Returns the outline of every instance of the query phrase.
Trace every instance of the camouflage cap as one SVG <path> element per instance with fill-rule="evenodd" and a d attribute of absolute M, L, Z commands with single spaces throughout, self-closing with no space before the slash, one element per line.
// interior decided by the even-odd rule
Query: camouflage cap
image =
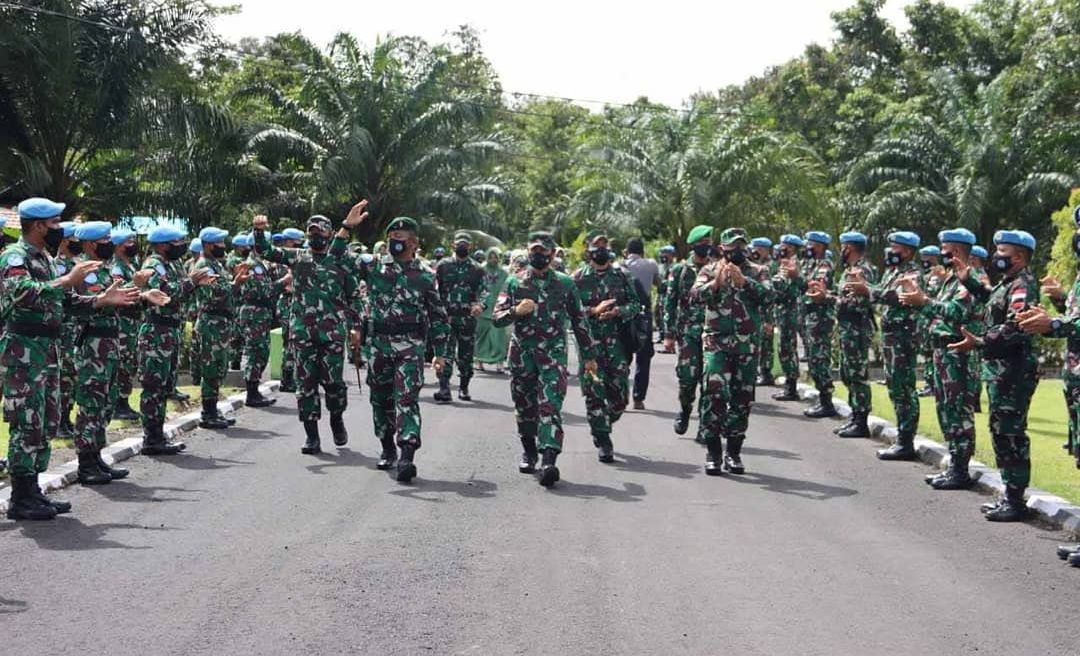
<path fill-rule="evenodd" d="M 608 236 L 601 232 L 599 232 L 590 237 L 587 243 L 590 246 L 595 246 L 600 241 L 608 242 L 609 240 Z"/>
<path fill-rule="evenodd" d="M 462 243 L 472 244 L 471 235 L 467 232 L 463 231 L 459 231 L 454 234 L 453 239 L 453 244 Z"/>
<path fill-rule="evenodd" d="M 320 231 L 328 232 L 332 231 L 332 223 L 328 217 L 321 215 L 313 215 L 308 220 L 306 225 L 309 228 L 313 226 L 317 227 Z"/>
<path fill-rule="evenodd" d="M 402 216 L 392 219 L 386 229 L 387 234 L 394 231 L 406 231 L 414 234 L 418 232 L 419 227 L 417 221 L 409 217 Z"/>
<path fill-rule="evenodd" d="M 554 250 L 556 246 L 552 233 L 548 231 L 531 231 L 528 236 L 528 248 L 530 249 L 536 246 L 540 246 L 547 250 Z"/>
<path fill-rule="evenodd" d="M 720 244 L 729 246 L 734 244 L 740 240 L 747 243 L 747 238 L 745 230 L 738 228 L 727 228 L 720 234 Z"/>

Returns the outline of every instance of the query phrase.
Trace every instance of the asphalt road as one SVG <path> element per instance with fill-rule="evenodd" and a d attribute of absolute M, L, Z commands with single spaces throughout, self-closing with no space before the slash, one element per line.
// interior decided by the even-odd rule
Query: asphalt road
<path fill-rule="evenodd" d="M 702 448 L 670 431 L 675 394 L 671 356 L 657 356 L 648 412 L 630 412 L 616 427 L 617 465 L 597 464 L 576 386 L 566 402 L 567 449 L 560 461 L 563 481 L 550 492 L 516 471 L 517 445 L 507 379 L 481 373 L 473 386 L 474 403 L 436 406 L 424 390 L 425 447 L 418 453 L 419 479 L 404 487 L 373 467 L 378 453 L 366 397 L 350 389 L 350 446 L 315 457 L 299 454 L 302 434 L 290 397 L 268 411 L 243 411 L 234 430 L 190 434 L 188 455 L 169 459 L 132 458 L 132 478 L 101 488 L 67 490 L 76 512 L 45 524 L 0 522 L 0 654 L 708 654 L 732 651 L 742 654 L 1072 654 L 1080 647 L 1076 600 L 1080 571 L 1060 564 L 1053 552 L 1062 535 L 1034 524 L 992 525 L 977 510 L 984 498 L 969 492 L 933 492 L 921 481 L 928 468 L 916 463 L 878 463 L 873 442 L 835 439 L 831 422 L 804 420 L 800 404 L 757 403 L 745 452 L 746 476 L 705 477 Z"/>

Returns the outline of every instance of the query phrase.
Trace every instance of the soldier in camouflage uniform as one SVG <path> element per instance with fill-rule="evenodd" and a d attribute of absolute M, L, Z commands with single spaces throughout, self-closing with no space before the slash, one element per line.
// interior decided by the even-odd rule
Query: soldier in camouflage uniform
<path fill-rule="evenodd" d="M 659 282 L 654 311 L 654 322 L 658 335 L 658 342 L 663 342 L 663 337 L 665 333 L 664 320 L 668 289 L 668 281 L 671 270 L 677 263 L 677 251 L 673 245 L 665 245 L 659 249 L 657 258 Z"/>
<path fill-rule="evenodd" d="M 254 246 L 265 261 L 287 265 L 292 273 L 293 303 L 289 313 L 290 337 L 298 365 L 299 390 L 297 394 L 298 415 L 305 428 L 306 440 L 301 452 L 305 454 L 317 454 L 321 452 L 318 422 L 321 416 L 320 385 L 324 391 L 335 446 L 347 445 L 348 435 L 342 416 L 347 406 L 347 391 L 343 376 L 346 340 L 358 347 L 360 336 L 359 277 L 353 257 L 347 251 L 349 230 L 361 221 L 366 201 L 352 208 L 338 233 L 331 240 L 332 228 L 330 220 L 324 216 L 314 214 L 306 224 L 309 248 L 300 250 L 274 248 L 269 239 L 267 218 L 261 215 L 254 217 Z"/>
<path fill-rule="evenodd" d="M 242 367 L 242 357 L 244 353 L 244 336 L 242 328 L 239 323 L 234 322 L 229 328 L 230 339 L 228 353 L 232 360 L 226 363 L 229 369 L 239 371 Z M 246 244 L 242 238 L 239 244 L 234 241 L 231 250 L 223 261 L 225 270 L 232 276 L 236 266 L 246 262 L 253 247 Z"/>
<path fill-rule="evenodd" d="M 761 325 L 761 309 L 770 302 L 772 293 L 768 269 L 751 263 L 747 255 L 745 231 L 738 228 L 728 228 L 721 233 L 720 240 L 723 251 L 723 259 L 707 265 L 701 270 L 691 291 L 692 301 L 705 307 L 703 339 L 704 357 L 704 383 L 702 395 L 701 417 L 708 453 L 704 471 L 709 475 L 719 475 L 723 471 L 718 463 L 723 452 L 723 468 L 735 474 L 742 474 L 745 470 L 741 458 L 741 448 L 745 438 L 758 368 L 757 343 Z M 726 454 L 722 448 L 721 437 L 726 441 Z"/>
<path fill-rule="evenodd" d="M 594 342 L 593 353 L 598 369 L 596 375 L 587 375 L 583 369 L 579 372 L 581 389 L 586 401 L 587 414 L 594 445 L 598 450 L 598 461 L 605 463 L 615 462 L 611 437 L 612 427 L 623 414 L 629 399 L 629 358 L 619 337 L 620 325 L 635 318 L 642 310 L 642 305 L 635 290 L 633 281 L 625 271 L 612 265 L 614 254 L 608 248 L 608 238 L 603 234 L 592 237 L 588 245 L 588 260 L 572 276 L 586 319 L 586 324 Z"/>
<path fill-rule="evenodd" d="M 800 319 L 808 361 L 809 372 L 819 394 L 817 403 L 803 412 L 805 416 L 813 418 L 831 417 L 837 414 L 832 402 L 832 363 L 833 329 L 835 324 L 834 265 L 826 255 L 827 246 L 832 241 L 829 234 L 819 231 L 812 231 L 806 234 L 806 257 L 800 269 L 787 264 L 782 270 L 800 294 Z"/>
<path fill-rule="evenodd" d="M 779 257 L 771 279 L 774 295 L 774 323 L 778 330 L 779 354 L 780 365 L 785 377 L 784 391 L 772 394 L 772 399 L 780 401 L 800 401 L 797 389 L 799 374 L 798 340 L 799 336 L 799 317 L 796 309 L 801 299 L 800 289 L 795 280 L 789 277 L 785 271 L 798 267 L 798 255 L 805 247 L 805 241 L 797 235 L 785 234 L 780 237 Z"/>
<path fill-rule="evenodd" d="M 173 226 L 157 226 L 150 231 L 147 240 L 151 251 L 143 261 L 139 272 L 148 272 L 147 289 L 160 291 L 170 298 L 169 302 L 163 305 L 146 307 L 138 335 L 139 368 L 142 391 L 140 402 L 140 412 L 144 431 L 142 453 L 148 455 L 173 455 L 185 450 L 185 444 L 168 440 L 163 430 L 167 407 L 166 402 L 183 336 L 183 322 L 186 302 L 193 297 L 197 286 L 210 284 L 213 280 L 204 269 L 189 274 L 181 260 L 189 247 L 184 230 Z"/>
<path fill-rule="evenodd" d="M 74 389 L 77 377 L 75 365 L 75 341 L 77 337 L 77 319 L 71 315 L 65 315 L 62 321 L 63 328 L 61 333 L 59 387 L 60 397 L 60 418 L 56 436 L 63 439 L 71 439 L 75 437 L 74 427 L 71 420 L 71 415 L 74 405 Z M 54 262 L 59 276 L 65 275 L 72 270 L 82 252 L 82 245 L 74 236 L 75 222 L 65 221 L 60 224 L 64 232 L 64 238 L 55 252 Z"/>
<path fill-rule="evenodd" d="M 472 242 L 468 232 L 457 232 L 453 239 L 453 257 L 444 259 L 436 266 L 436 278 L 438 289 L 450 321 L 450 335 L 448 340 L 446 365 L 439 379 L 439 389 L 434 398 L 439 403 L 451 403 L 450 380 L 456 360 L 460 376 L 459 399 L 469 401 L 469 383 L 473 375 L 473 360 L 476 335 L 477 317 L 482 314 L 487 295 L 482 267 L 471 258 Z"/>
<path fill-rule="evenodd" d="M 857 274 L 845 282 L 845 288 L 855 294 L 868 297 L 872 303 L 885 306 L 881 320 L 882 348 L 888 392 L 897 418 L 898 434 L 897 441 L 892 447 L 878 452 L 878 457 L 883 460 L 911 460 L 915 458 L 914 438 L 918 425 L 920 410 L 916 389 L 917 342 L 915 309 L 901 304 L 899 295 L 901 291 L 913 291 L 922 285 L 921 269 L 914 259 L 921 240 L 916 233 L 902 231 L 889 234 L 890 249 L 885 256 L 886 271 L 878 285 L 872 285 Z"/>
<path fill-rule="evenodd" d="M 974 309 L 973 296 L 961 282 L 955 273 L 956 265 L 962 268 L 976 239 L 972 232 L 963 228 L 939 232 L 943 265 L 947 273 L 935 287 L 933 296 L 918 290 L 899 294 L 903 305 L 919 308 L 928 321 L 927 330 L 921 337 L 933 345 L 934 388 L 938 423 L 950 451 L 949 468 L 941 474 L 927 477 L 927 483 L 937 490 L 956 490 L 970 488 L 973 483 L 967 468 L 975 448 L 975 428 L 969 381 L 980 374 L 971 368 L 970 352 L 960 352 L 947 347 L 962 340 L 961 328 L 968 326 Z"/>
<path fill-rule="evenodd" d="M 976 349 L 970 352 L 970 370 L 976 373 L 970 378 L 969 386 L 972 399 L 971 403 L 976 414 L 982 412 L 981 398 L 983 391 L 982 378 L 980 374 L 982 367 L 982 359 L 980 350 Z M 986 264 L 990 258 L 984 247 L 977 245 L 972 248 L 969 260 L 971 271 L 970 275 L 982 283 L 987 290 L 993 287 L 986 269 Z M 986 328 L 984 323 L 985 309 L 985 300 L 973 297 L 974 307 L 969 329 L 974 334 L 983 334 Z"/>
<path fill-rule="evenodd" d="M 775 310 L 775 296 L 770 292 L 769 299 L 760 309 L 762 320 L 759 336 L 757 386 L 771 386 L 775 384 L 773 376 L 773 369 L 775 334 L 773 318 Z M 780 266 L 773 258 L 773 243 L 769 238 L 759 237 L 751 240 L 750 245 L 749 258 L 755 264 L 763 268 L 770 279 L 778 272 Z"/>
<path fill-rule="evenodd" d="M 135 377 L 137 372 L 137 335 L 142 315 L 142 309 L 140 304 L 118 309 L 119 348 L 116 381 L 117 397 L 112 417 L 119 420 L 138 420 L 140 415 L 131 408 L 129 398 L 133 390 Z M 114 228 L 111 233 L 114 247 L 114 256 L 110 272 L 112 279 L 125 285 L 134 285 L 134 275 L 137 268 L 138 249 L 135 231 L 122 228 Z"/>
<path fill-rule="evenodd" d="M 274 319 L 276 301 L 291 282 L 290 273 L 278 265 L 273 267 L 252 250 L 246 263 L 249 276 L 241 286 L 239 294 L 239 324 L 244 336 L 244 350 L 247 354 L 243 371 L 246 389 L 245 405 L 249 407 L 266 407 L 274 404 L 277 400 L 263 396 L 258 387 L 269 360 L 270 348 L 270 332 Z M 237 236 L 245 244 L 254 243 L 251 235 Z"/>
<path fill-rule="evenodd" d="M 704 321 L 704 305 L 690 302 L 690 290 L 702 268 L 709 262 L 713 251 L 711 226 L 699 225 L 690 231 L 686 242 L 692 252 L 685 262 L 673 266 L 669 276 L 664 324 L 665 328 L 664 338 L 666 351 L 673 351 L 677 341 L 678 347 L 678 359 L 676 369 L 679 385 L 680 412 L 674 423 L 675 434 L 684 435 L 688 429 L 690 417 L 697 392 L 702 383 L 703 354 L 701 341 Z M 696 441 L 704 445 L 705 436 L 700 422 Z M 701 408 L 699 403 L 699 420 L 701 416 Z"/>
<path fill-rule="evenodd" d="M 201 385 L 201 368 L 202 356 L 201 340 L 194 328 L 197 317 L 197 304 L 194 293 L 185 303 L 183 322 L 191 324 L 192 328 L 189 339 L 186 345 L 190 374 L 193 385 Z M 189 242 L 189 257 L 184 260 L 184 269 L 190 276 L 203 251 L 202 245 L 197 237 Z M 174 380 L 177 373 L 174 372 Z"/>
<path fill-rule="evenodd" d="M 919 345 L 919 352 L 923 362 L 924 387 L 918 391 L 918 396 L 935 396 L 935 369 L 933 365 L 933 359 L 934 345 L 927 335 L 930 319 L 920 314 L 917 319 L 918 323 L 917 331 L 920 338 Z M 927 293 L 931 298 L 935 296 L 943 280 L 944 275 L 940 270 L 941 249 L 935 245 L 929 245 L 920 249 L 920 254 L 923 277 L 923 285 Z"/>
<path fill-rule="evenodd" d="M 509 352 L 512 396 L 515 404 L 518 433 L 523 449 L 519 472 L 534 473 L 539 453 L 541 464 L 540 484 L 548 488 L 561 478 L 556 463 L 563 444 L 561 410 L 568 383 L 566 331 L 568 321 L 575 335 L 584 374 L 595 379 L 598 369 L 593 356 L 593 344 L 574 283 L 569 277 L 551 269 L 556 246 L 549 232 L 535 231 L 529 234 L 529 268 L 508 279 L 493 312 L 493 322 L 496 327 L 514 325 Z"/>
<path fill-rule="evenodd" d="M 419 398 L 422 389 L 425 351 L 428 346 L 433 350 L 432 367 L 437 376 L 445 375 L 447 364 L 445 357 L 451 329 L 442 296 L 436 286 L 436 274 L 416 257 L 418 224 L 407 216 L 392 219 L 387 228 L 388 252 L 371 269 L 363 268 L 360 275 L 366 277 L 371 326 L 372 360 L 367 370 L 375 432 L 384 448 L 378 468 L 390 469 L 400 448 L 396 469 L 396 480 L 406 483 L 416 476 L 415 453 L 421 446 L 421 420 Z"/>
<path fill-rule="evenodd" d="M 840 376 L 849 393 L 850 419 L 846 424 L 833 430 L 839 437 L 852 438 L 870 437 L 867 419 L 871 410 L 871 392 L 869 384 L 868 359 L 875 328 L 873 310 L 868 298 L 844 292 L 837 298 L 837 318 L 840 349 Z M 845 232 L 840 236 L 841 256 L 845 279 L 862 279 L 872 284 L 877 281 L 877 271 L 865 258 L 866 236 L 858 232 Z"/>
<path fill-rule="evenodd" d="M 38 487 L 38 475 L 47 470 L 51 451 L 50 441 L 59 421 L 59 355 L 61 320 L 66 310 L 76 317 L 89 316 L 116 306 L 137 302 L 138 291 L 113 285 L 97 296 L 80 295 L 72 291 L 99 265 L 94 262 L 79 263 L 62 276 L 58 276 L 53 260 L 46 250 L 56 248 L 64 236 L 58 219 L 65 206 L 42 198 L 31 198 L 18 205 L 22 236 L 19 241 L 6 247 L 0 257 L 0 303 L 6 323 L 0 341 L 0 355 L 3 373 L 4 420 L 10 429 L 7 459 L 11 477 L 11 497 L 7 515 L 9 519 L 47 520 L 71 510 L 70 503 L 47 498 Z"/>
<path fill-rule="evenodd" d="M 980 337 L 962 328 L 964 339 L 949 347 L 961 353 L 980 347 L 983 357 L 983 377 L 987 387 L 990 409 L 990 425 L 996 462 L 1006 489 L 1003 497 L 995 504 L 985 504 L 982 509 L 987 520 L 998 522 L 1021 521 L 1026 515 L 1025 491 L 1030 481 L 1030 440 L 1026 433 L 1028 412 L 1031 399 L 1038 382 L 1038 362 L 1032 335 L 1021 329 L 1020 323 L 1034 318 L 1043 312 L 1035 307 L 1039 301 L 1038 283 L 1029 267 L 1035 248 L 1035 238 L 1027 232 L 1018 230 L 1000 230 L 994 236 L 996 251 L 991 260 L 991 268 L 1003 276 L 991 291 L 972 276 L 967 266 L 956 271 L 968 291 L 978 298 L 986 298 L 985 320 L 986 332 Z"/>
<path fill-rule="evenodd" d="M 295 351 L 292 346 L 290 313 L 293 302 L 293 293 L 291 279 L 289 284 L 284 288 L 277 302 L 277 312 L 281 325 L 282 349 L 282 367 L 280 391 L 292 393 L 297 392 L 295 375 L 296 371 Z M 289 249 L 296 249 L 300 248 L 305 238 L 303 231 L 295 228 L 287 228 L 281 232 L 283 239 L 280 248 Z M 289 272 L 287 265 L 271 262 L 275 277 L 280 278 Z"/>

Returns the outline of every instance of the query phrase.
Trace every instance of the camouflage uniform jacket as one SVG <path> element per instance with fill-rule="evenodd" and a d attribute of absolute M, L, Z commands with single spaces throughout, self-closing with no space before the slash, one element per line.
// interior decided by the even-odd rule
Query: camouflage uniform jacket
<path fill-rule="evenodd" d="M 902 327 L 913 331 L 918 308 L 902 305 L 899 300 L 900 284 L 905 277 L 911 277 L 921 284 L 922 278 L 918 265 L 912 261 L 907 261 L 888 269 L 878 284 L 874 286 L 868 282 L 871 302 L 885 306 L 882 317 L 882 330 L 894 327 Z"/>
<path fill-rule="evenodd" d="M 366 278 L 368 311 L 372 327 L 372 343 L 375 348 L 392 351 L 401 350 L 403 345 L 415 347 L 422 355 L 429 341 L 435 357 L 444 357 L 450 333 L 447 313 L 436 285 L 436 274 L 418 259 L 402 263 L 388 255 L 381 258 L 371 272 L 361 269 L 359 275 Z"/>
<path fill-rule="evenodd" d="M 921 308 L 921 313 L 927 322 L 927 333 L 935 343 L 960 341 L 961 335 L 960 328 L 967 326 L 971 319 L 974 307 L 974 299 L 956 276 L 951 274 L 936 285 L 936 293 L 931 296 L 931 300 Z"/>
<path fill-rule="evenodd" d="M 485 305 L 488 293 L 484 284 L 484 275 L 482 267 L 469 258 L 462 260 L 453 257 L 443 259 L 435 268 L 438 291 L 445 306 L 446 313 L 451 317 L 471 317 L 472 306 L 476 304 Z"/>
<path fill-rule="evenodd" d="M 1063 370 L 1063 377 L 1067 385 L 1077 385 L 1080 381 L 1080 277 L 1078 277 L 1066 298 L 1062 301 L 1053 300 L 1053 304 L 1059 311 L 1065 314 L 1060 318 L 1061 324 L 1059 329 L 1051 333 L 1052 337 L 1068 339 Z"/>
<path fill-rule="evenodd" d="M 586 324 L 594 341 L 606 341 L 618 338 L 618 328 L 620 324 L 634 319 L 642 310 L 642 305 L 630 277 L 624 270 L 611 266 L 604 271 L 597 271 L 592 265 L 586 264 L 573 273 L 572 279 L 577 288 L 577 293 L 586 314 Z M 619 317 L 613 320 L 602 320 L 597 316 L 588 316 L 588 310 L 611 298 L 615 299 Z"/>
<path fill-rule="evenodd" d="M 232 274 L 221 261 L 208 258 L 203 256 L 197 262 L 193 270 L 197 271 L 205 269 L 215 276 L 209 284 L 199 286 L 196 291 L 196 296 L 198 304 L 198 321 L 203 325 L 221 325 L 224 331 L 231 330 L 235 315 L 235 302 L 239 295 L 239 287 L 232 285 Z"/>
<path fill-rule="evenodd" d="M 285 274 L 277 275 L 280 271 L 279 267 L 273 267 L 259 258 L 256 254 L 252 253 L 247 260 L 249 266 L 250 276 L 240 287 L 239 296 L 240 309 L 239 316 L 240 320 L 244 322 L 252 321 L 256 319 L 271 320 L 274 314 L 276 302 L 284 288 L 284 284 L 279 281 Z"/>
<path fill-rule="evenodd" d="M 154 323 L 156 317 L 168 322 L 181 322 L 185 317 L 185 306 L 189 298 L 193 298 L 196 287 L 188 275 L 182 261 L 169 261 L 156 253 L 151 253 L 142 263 L 141 270 L 148 270 L 152 272 L 147 284 L 147 289 L 157 289 L 170 296 L 170 302 L 163 306 L 147 305 L 144 314 L 144 323 Z"/>
<path fill-rule="evenodd" d="M 123 287 L 132 286 L 134 274 L 137 269 L 138 264 L 126 262 L 118 257 L 113 257 L 109 271 L 111 278 L 114 282 L 120 282 Z M 129 307 L 122 307 L 118 311 L 122 324 L 132 324 L 137 331 L 137 326 L 141 319 L 142 315 L 142 309 L 140 304 L 134 304 Z"/>
<path fill-rule="evenodd" d="M 701 269 L 690 292 L 691 302 L 704 308 L 703 345 L 706 351 L 735 351 L 750 355 L 755 349 L 759 324 L 759 319 L 755 316 L 760 305 L 768 300 L 772 293 L 771 284 L 768 280 L 766 268 L 747 263 L 740 265 L 740 270 L 745 278 L 744 286 L 737 288 L 729 281 L 717 289 L 712 286 L 721 266 L 721 262 L 712 262 Z"/>
<path fill-rule="evenodd" d="M 1019 327 L 1015 315 L 1039 302 L 1039 285 L 1030 269 L 1025 267 L 1015 274 L 1007 275 L 992 289 L 984 311 L 984 318 L 987 328 L 982 338 L 983 354 L 983 376 L 985 380 L 1003 380 L 1010 376 L 1017 376 L 1022 372 L 1021 365 L 1033 367 L 1036 359 L 1032 336 L 1022 331 Z M 967 282 L 972 281 L 969 275 Z"/>
<path fill-rule="evenodd" d="M 800 295 L 799 301 L 802 314 L 828 314 L 833 310 L 835 303 L 835 270 L 832 261 L 826 258 L 819 259 L 806 259 L 801 266 L 801 276 L 792 280 L 794 286 Z M 820 303 L 816 303 L 805 294 L 811 281 L 817 281 L 825 284 L 826 300 Z"/>
<path fill-rule="evenodd" d="M 94 314 L 94 296 L 85 296 L 50 284 L 59 276 L 52 257 L 21 239 L 5 248 L 0 258 L 0 305 L 4 321 L 8 323 L 59 331 L 66 312 L 73 316 L 88 316 Z M 3 353 L 7 353 L 8 344 L 25 339 L 22 335 L 6 330 L 3 335 Z"/>
<path fill-rule="evenodd" d="M 837 301 L 837 316 L 840 320 L 857 324 L 863 322 L 869 329 L 873 316 L 873 309 L 871 301 L 868 297 L 845 293 L 841 290 L 848 273 L 857 271 L 861 272 L 864 280 L 869 284 L 874 284 L 877 280 L 877 272 L 875 267 L 862 257 L 855 262 L 846 266 L 843 278 L 840 283 L 840 289 Z"/>
<path fill-rule="evenodd" d="M 571 324 L 578 346 L 580 357 L 584 360 L 593 359 L 594 343 L 585 320 L 580 300 L 573 282 L 570 277 L 552 270 L 541 273 L 530 267 L 519 276 L 510 277 L 500 295 L 493 314 L 493 324 L 498 327 L 513 325 L 512 344 L 525 351 L 542 350 L 556 358 L 561 354 L 565 361 L 567 323 Z M 518 317 L 514 313 L 517 304 L 527 298 L 533 300 L 537 307 L 530 315 Z"/>
<path fill-rule="evenodd" d="M 690 260 L 672 266 L 669 280 L 664 319 L 665 338 L 701 338 L 704 315 L 704 305 L 690 302 L 690 292 L 698 274 L 705 265 L 699 265 Z"/>

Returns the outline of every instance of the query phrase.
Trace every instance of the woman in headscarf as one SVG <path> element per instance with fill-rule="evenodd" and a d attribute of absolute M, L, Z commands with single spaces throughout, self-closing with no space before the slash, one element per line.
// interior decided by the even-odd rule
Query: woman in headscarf
<path fill-rule="evenodd" d="M 501 251 L 493 247 L 487 251 L 484 268 L 484 283 L 487 294 L 483 313 L 478 317 L 474 357 L 480 370 L 484 370 L 484 365 L 495 365 L 495 373 L 502 373 L 503 364 L 506 360 L 509 340 L 507 329 L 495 327 L 492 321 L 492 313 L 499 296 L 506 284 L 508 272 L 501 264 Z"/>

